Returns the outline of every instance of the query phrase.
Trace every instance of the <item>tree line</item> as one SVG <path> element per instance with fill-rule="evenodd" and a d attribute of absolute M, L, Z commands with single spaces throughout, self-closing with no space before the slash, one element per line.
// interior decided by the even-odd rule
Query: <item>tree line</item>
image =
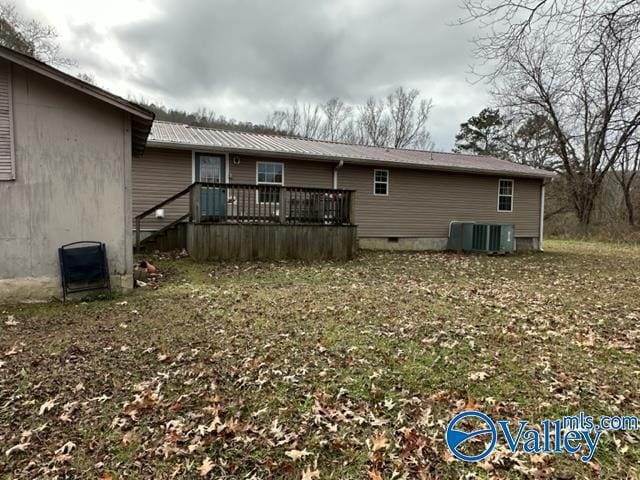
<path fill-rule="evenodd" d="M 628 223 L 635 223 L 631 193 L 638 168 L 640 132 L 640 3 L 636 0 L 612 0 L 605 2 L 585 2 L 581 0 L 462 0 L 467 15 L 459 23 L 475 23 L 482 31 L 475 40 L 475 55 L 480 61 L 475 75 L 490 85 L 496 102 L 506 110 L 515 125 L 524 126 L 529 122 L 537 123 L 541 143 L 535 154 L 553 159 L 567 189 L 567 196 L 583 231 L 588 231 L 597 199 L 607 178 L 614 176 L 622 189 L 628 212 Z"/>
<path fill-rule="evenodd" d="M 154 112 L 156 120 L 187 124 L 189 125 L 210 128 L 215 128 L 238 131 L 243 131 L 255 133 L 285 135 L 286 132 L 264 124 L 240 121 L 216 113 L 214 109 L 200 108 L 194 112 L 190 112 L 180 109 L 171 108 L 148 101 L 142 98 L 132 99 L 132 101 Z"/>
<path fill-rule="evenodd" d="M 454 151 L 479 155 L 488 155 L 523 164 L 556 172 L 560 177 L 563 188 L 571 189 L 568 183 L 574 178 L 567 175 L 553 130 L 552 122 L 543 115 L 538 114 L 523 119 L 519 116 L 504 114 L 497 108 L 488 107 L 459 126 L 460 130 L 455 139 Z M 635 200 L 633 193 L 640 164 L 640 143 L 634 140 L 627 145 L 622 154 L 604 175 L 603 180 L 608 175 L 620 191 L 626 211 L 626 220 L 629 225 L 635 225 Z M 570 210 L 570 205 L 560 205 L 551 212 L 560 213 Z"/>
<path fill-rule="evenodd" d="M 640 3 L 636 0 L 612 0 L 605 2 L 584 2 L 580 0 L 460 0 L 467 13 L 459 23 L 476 23 L 482 32 L 475 40 L 474 54 L 481 62 L 473 74 L 490 86 L 496 108 L 487 108 L 463 123 L 456 138 L 455 151 L 493 156 L 558 172 L 560 178 L 553 184 L 561 186 L 566 208 L 573 211 L 582 230 L 586 232 L 592 221 L 597 202 L 610 201 L 611 183 L 618 186 L 626 211 L 626 222 L 635 225 L 636 188 L 640 163 Z M 223 128 L 383 147 L 429 149 L 434 146 L 427 125 L 433 106 L 431 99 L 422 97 L 418 90 L 399 87 L 381 98 L 369 97 L 361 104 L 349 104 L 336 97 L 319 104 L 294 102 L 271 113 L 263 124 L 235 121 L 206 108 L 190 112 L 138 100 L 154 112 L 158 119 L 216 128 Z M 12 3 L 0 2 L 0 44 L 59 67 L 76 66 L 74 61 L 61 55 L 55 28 L 20 15 Z M 96 83 L 91 75 L 79 74 L 81 79 Z"/>
<path fill-rule="evenodd" d="M 211 128 L 222 128 L 259 133 L 289 135 L 313 139 L 395 148 L 431 148 L 433 144 L 426 126 L 432 107 L 432 99 L 422 99 L 418 90 L 399 87 L 383 98 L 369 97 L 363 105 L 350 105 L 336 97 L 332 98 L 321 104 L 299 103 L 295 101 L 290 106 L 276 110 L 261 124 L 239 121 L 217 114 L 213 109 L 201 108 L 194 112 L 167 107 L 142 99 L 131 99 L 155 113 L 157 119 Z M 54 27 L 35 20 L 22 17 L 12 2 L 0 2 L 0 44 L 57 67 L 77 66 L 75 61 L 61 55 L 57 32 Z M 77 77 L 89 83 L 96 84 L 96 79 L 91 75 L 81 72 Z"/>
<path fill-rule="evenodd" d="M 433 107 L 432 99 L 422 98 L 418 89 L 407 89 L 400 86 L 382 98 L 368 97 L 364 103 L 359 105 L 347 104 L 336 96 L 320 104 L 305 103 L 299 104 L 296 100 L 288 107 L 276 110 L 268 117 L 265 123 L 276 130 L 283 131 L 290 135 L 312 139 L 382 147 L 425 149 L 433 148 L 432 138 L 427 128 L 427 122 Z"/>
<path fill-rule="evenodd" d="M 0 45 L 7 47 L 57 67 L 75 66 L 75 61 L 61 55 L 59 45 L 57 41 L 58 36 L 56 28 L 33 19 L 28 19 L 19 14 L 14 4 L 9 2 L 0 2 Z"/>

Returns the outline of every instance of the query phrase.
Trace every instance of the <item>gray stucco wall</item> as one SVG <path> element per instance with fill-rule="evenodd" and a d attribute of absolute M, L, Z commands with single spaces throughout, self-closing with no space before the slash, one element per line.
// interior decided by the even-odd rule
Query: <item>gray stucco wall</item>
<path fill-rule="evenodd" d="M 125 287 L 130 284 L 132 268 L 131 211 L 131 135 L 129 114 L 13 64 L 13 100 L 16 167 L 16 181 L 0 181 L 0 198 L 2 202 L 0 213 L 0 301 L 44 298 L 60 294 L 59 266 L 56 248 L 63 244 L 83 240 L 106 242 L 112 279 L 116 285 Z"/>

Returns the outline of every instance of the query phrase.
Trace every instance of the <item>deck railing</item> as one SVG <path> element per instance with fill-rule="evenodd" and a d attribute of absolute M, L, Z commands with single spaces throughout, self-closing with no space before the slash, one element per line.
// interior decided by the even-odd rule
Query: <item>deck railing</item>
<path fill-rule="evenodd" d="M 288 187 L 276 185 L 257 185 L 196 182 L 192 185 L 190 196 L 191 221 L 198 222 L 249 223 L 266 224 L 270 223 L 287 224 L 306 224 L 339 225 L 352 223 L 355 192 L 348 190 L 297 187 Z"/>
<path fill-rule="evenodd" d="M 136 247 L 140 248 L 140 232 L 142 220 L 164 206 L 188 194 L 189 198 L 189 207 L 188 218 L 190 222 L 201 223 L 279 224 L 302 225 L 348 225 L 355 224 L 355 191 L 351 190 L 282 186 L 278 185 L 260 185 L 196 182 L 185 189 L 135 217 L 136 231 Z M 183 221 L 183 217 L 176 221 Z"/>

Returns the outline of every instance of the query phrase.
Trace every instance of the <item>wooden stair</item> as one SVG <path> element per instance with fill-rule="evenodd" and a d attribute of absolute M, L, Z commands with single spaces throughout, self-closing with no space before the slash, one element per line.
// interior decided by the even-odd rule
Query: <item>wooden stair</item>
<path fill-rule="evenodd" d="M 159 251 L 165 251 L 178 250 L 186 248 L 186 227 L 189 214 L 186 214 L 140 241 L 140 246 L 136 249 L 136 253 Z"/>

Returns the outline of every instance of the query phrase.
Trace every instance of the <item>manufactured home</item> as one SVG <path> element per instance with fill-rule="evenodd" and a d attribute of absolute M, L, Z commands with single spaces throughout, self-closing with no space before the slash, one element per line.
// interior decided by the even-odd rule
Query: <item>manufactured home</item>
<path fill-rule="evenodd" d="M 79 240 L 105 243 L 112 286 L 132 287 L 133 251 L 184 248 L 197 260 L 236 259 L 350 259 L 357 248 L 416 250 L 446 248 L 452 225 L 468 222 L 508 225 L 517 249 L 542 249 L 545 183 L 552 175 L 548 172 L 490 157 L 373 147 L 199 127 L 154 120 L 154 113 L 22 54 L 0 46 L 0 300 L 46 298 L 60 295 L 59 247 Z"/>
<path fill-rule="evenodd" d="M 166 226 L 186 223 L 191 216 L 188 186 L 201 184 L 210 190 L 209 197 L 199 194 L 215 211 L 207 213 L 207 223 L 218 233 L 231 224 L 309 224 L 311 219 L 320 224 L 356 225 L 355 234 L 360 248 L 407 250 L 445 249 L 451 222 L 481 222 L 514 225 L 517 249 L 541 249 L 543 241 L 544 185 L 552 173 L 492 157 L 363 146 L 270 135 L 213 129 L 156 121 L 153 125 L 144 155 L 133 160 L 133 216 L 139 216 L 138 235 L 142 242 L 167 235 Z M 223 258 L 228 240 L 225 234 L 220 247 L 212 256 Z M 186 245 L 188 234 L 176 235 Z M 169 196 L 173 202 L 164 203 Z"/>

